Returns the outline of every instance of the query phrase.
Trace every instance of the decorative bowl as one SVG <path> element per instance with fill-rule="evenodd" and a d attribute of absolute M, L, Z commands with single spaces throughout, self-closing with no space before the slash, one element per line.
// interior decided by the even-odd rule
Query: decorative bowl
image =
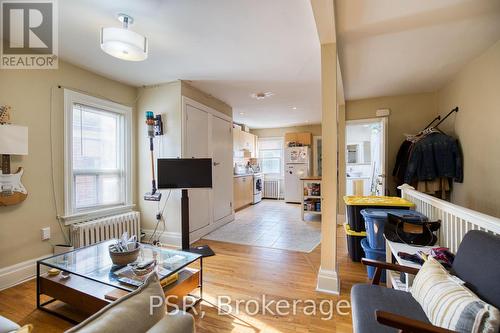
<path fill-rule="evenodd" d="M 137 260 L 138 257 L 140 252 L 140 243 L 136 242 L 135 245 L 135 249 L 128 251 L 122 252 L 118 252 L 111 249 L 114 248 L 114 245 L 110 245 L 109 250 L 109 254 L 112 261 L 114 265 L 120 266 L 124 266 Z"/>

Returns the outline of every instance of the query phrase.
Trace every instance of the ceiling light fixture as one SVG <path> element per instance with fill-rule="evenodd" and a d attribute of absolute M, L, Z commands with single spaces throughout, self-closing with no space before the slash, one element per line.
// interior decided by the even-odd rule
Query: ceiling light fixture
<path fill-rule="evenodd" d="M 257 92 L 259 93 L 255 93 L 251 94 L 251 97 L 258 100 L 261 100 L 274 95 L 274 93 L 270 92 Z"/>
<path fill-rule="evenodd" d="M 297 110 L 297 107 L 294 106 L 290 108 L 294 109 L 292 110 Z"/>
<path fill-rule="evenodd" d="M 245 115 L 245 113 L 243 112 L 238 113 L 241 115 Z"/>
<path fill-rule="evenodd" d="M 132 61 L 144 61 L 148 56 L 148 45 L 147 38 L 139 34 L 128 29 L 129 25 L 133 24 L 134 19 L 128 15 L 124 14 L 118 14 L 118 20 L 123 23 L 123 28 L 110 27 L 101 29 L 101 49 L 106 53 L 112 56 L 123 60 Z"/>

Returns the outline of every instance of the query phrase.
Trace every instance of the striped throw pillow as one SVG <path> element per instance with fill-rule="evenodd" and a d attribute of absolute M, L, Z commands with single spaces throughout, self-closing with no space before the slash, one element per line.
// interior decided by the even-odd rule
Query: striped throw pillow
<path fill-rule="evenodd" d="M 439 262 L 430 256 L 415 277 L 411 291 L 412 295 L 422 307 L 429 320 L 433 325 L 459 332 L 482 332 L 495 333 L 499 331 L 500 323 L 500 311 L 493 306 L 483 301 L 471 291 L 463 285 L 463 281 L 449 274 Z"/>

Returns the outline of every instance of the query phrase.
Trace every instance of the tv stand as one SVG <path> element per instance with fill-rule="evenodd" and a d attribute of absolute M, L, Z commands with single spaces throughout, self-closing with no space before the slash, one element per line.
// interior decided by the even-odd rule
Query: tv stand
<path fill-rule="evenodd" d="M 198 246 L 194 247 L 190 247 L 189 226 L 189 198 L 187 189 L 182 189 L 181 204 L 181 228 L 182 246 L 182 250 L 185 251 L 199 254 L 205 257 L 209 257 L 215 255 L 212 249 L 207 245 Z"/>

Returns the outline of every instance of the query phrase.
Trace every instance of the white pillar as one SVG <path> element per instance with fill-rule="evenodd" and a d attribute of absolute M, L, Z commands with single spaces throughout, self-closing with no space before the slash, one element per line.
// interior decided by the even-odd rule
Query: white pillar
<path fill-rule="evenodd" d="M 337 134 L 338 136 L 337 121 L 337 56 L 336 43 L 326 43 L 321 45 L 321 74 L 322 96 L 322 207 L 321 265 L 318 276 L 317 290 L 322 292 L 334 294 L 339 294 L 340 290 L 336 257 L 336 236 L 337 214 L 338 155 Z"/>

